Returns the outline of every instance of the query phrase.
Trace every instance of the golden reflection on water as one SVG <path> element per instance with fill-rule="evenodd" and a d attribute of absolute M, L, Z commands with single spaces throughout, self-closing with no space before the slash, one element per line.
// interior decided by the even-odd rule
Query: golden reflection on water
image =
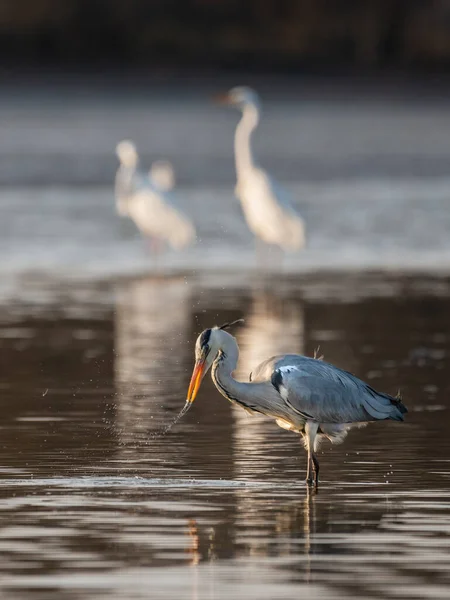
<path fill-rule="evenodd" d="M 289 353 L 304 354 L 304 318 L 303 307 L 297 302 L 279 297 L 267 292 L 258 292 L 254 291 L 251 306 L 246 315 L 245 326 L 236 333 L 240 349 L 239 361 L 236 378 L 248 381 L 250 372 L 264 360 L 278 354 Z M 234 427 L 233 432 L 233 448 L 236 474 L 240 477 L 251 476 L 254 467 L 253 460 L 259 460 L 264 452 L 264 442 L 268 427 L 273 428 L 274 424 L 261 415 L 250 415 L 238 407 L 233 410 Z"/>
<path fill-rule="evenodd" d="M 188 551 L 191 557 L 190 564 L 194 566 L 200 562 L 199 541 L 199 537 L 197 523 L 195 519 L 189 519 L 188 524 L 188 533 L 190 540 Z"/>
<path fill-rule="evenodd" d="M 250 372 L 262 361 L 274 355 L 286 353 L 304 353 L 304 318 L 303 307 L 297 302 L 279 297 L 269 292 L 253 292 L 251 306 L 246 315 L 245 326 L 237 334 L 240 351 L 239 365 L 236 374 L 237 378 L 248 381 Z M 235 476 L 239 479 L 252 479 L 255 475 L 255 465 L 258 465 L 258 477 L 262 476 L 264 471 L 268 478 L 272 467 L 271 457 L 267 450 L 268 436 L 273 435 L 276 424 L 260 415 L 249 415 L 238 407 L 232 410 L 234 423 L 232 436 L 233 450 L 233 461 Z M 235 491 L 240 523 L 251 522 L 255 517 L 257 506 L 255 506 L 254 495 L 244 488 Z M 261 540 L 256 536 L 247 540 L 249 555 L 254 556 L 266 556 L 269 551 L 266 540 Z"/>
<path fill-rule="evenodd" d="M 262 361 L 272 356 L 283 353 L 303 353 L 304 345 L 304 316 L 302 307 L 292 299 L 285 299 L 265 291 L 254 291 L 250 308 L 246 314 L 244 327 L 239 329 L 236 334 L 240 348 L 239 364 L 236 373 L 237 377 L 248 380 L 249 373 Z"/>
<path fill-rule="evenodd" d="M 117 395 L 117 427 L 131 437 L 145 425 L 148 426 L 149 418 L 157 412 L 167 396 L 179 397 L 181 402 L 185 395 L 184 380 L 179 375 L 182 364 L 190 350 L 186 343 L 190 325 L 190 309 L 189 305 L 190 287 L 184 278 L 163 279 L 157 278 L 148 278 L 123 282 L 118 287 L 116 293 L 115 322 L 115 355 L 114 372 Z"/>

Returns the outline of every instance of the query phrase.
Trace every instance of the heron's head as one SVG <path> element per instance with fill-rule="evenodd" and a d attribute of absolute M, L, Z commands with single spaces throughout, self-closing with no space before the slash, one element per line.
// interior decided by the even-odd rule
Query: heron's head
<path fill-rule="evenodd" d="M 250 104 L 259 108 L 260 106 L 260 102 L 259 97 L 256 91 L 249 87 L 243 86 L 237 86 L 222 94 L 217 95 L 215 99 L 217 103 L 234 106 L 242 110 L 246 106 Z"/>
<path fill-rule="evenodd" d="M 225 330 L 238 323 L 244 322 L 241 318 L 230 323 L 226 323 L 222 326 L 204 330 L 197 338 L 195 346 L 195 364 L 190 383 L 186 401 L 188 403 L 192 403 L 195 399 L 203 379 L 217 356 L 221 352 L 226 352 L 230 344 L 236 344 L 234 338 Z"/>
<path fill-rule="evenodd" d="M 136 148 L 133 142 L 128 140 L 123 140 L 117 144 L 116 149 L 116 153 L 118 157 L 121 164 L 126 167 L 133 168 L 137 166 L 138 162 L 138 156 Z"/>

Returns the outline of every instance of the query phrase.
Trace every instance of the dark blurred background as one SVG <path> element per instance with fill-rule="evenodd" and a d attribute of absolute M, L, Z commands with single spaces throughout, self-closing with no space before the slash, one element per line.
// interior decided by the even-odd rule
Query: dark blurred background
<path fill-rule="evenodd" d="M 450 63 L 450 2 L 443 0 L 1 0 L 0 5 L 0 61 L 5 66 L 68 65 L 93 67 L 120 64 L 132 67 L 168 67 L 257 69 L 261 70 L 284 69 L 324 70 L 337 67 L 350 70 L 445 69 Z"/>

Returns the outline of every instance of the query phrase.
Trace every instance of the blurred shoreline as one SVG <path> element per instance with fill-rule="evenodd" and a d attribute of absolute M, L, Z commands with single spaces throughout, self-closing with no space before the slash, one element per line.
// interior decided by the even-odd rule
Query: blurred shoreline
<path fill-rule="evenodd" d="M 77 73 L 44 70 L 40 73 L 5 73 L 0 100 L 0 186 L 104 185 L 111 183 L 117 165 L 113 150 L 120 139 L 131 138 L 138 144 L 144 166 L 161 157 L 173 160 L 180 185 L 227 184 L 234 185 L 233 136 L 238 117 L 236 112 L 215 106 L 211 101 L 213 93 L 237 84 L 253 85 L 260 92 L 263 103 L 263 118 L 255 136 L 254 147 L 261 163 L 281 181 L 319 181 L 337 179 L 379 177 L 447 177 L 450 160 L 450 103 L 450 80 L 437 75 L 421 78 L 399 77 L 292 77 L 229 73 L 225 74 L 170 71 L 138 71 Z"/>

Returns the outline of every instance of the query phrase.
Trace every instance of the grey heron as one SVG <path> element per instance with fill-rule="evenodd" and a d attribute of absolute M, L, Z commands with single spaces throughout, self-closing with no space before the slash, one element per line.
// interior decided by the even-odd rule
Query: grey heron
<path fill-rule="evenodd" d="M 234 87 L 228 93 L 216 95 L 216 101 L 221 104 L 226 104 L 236 107 L 242 111 L 242 117 L 236 129 L 234 142 L 235 162 L 237 180 L 235 194 L 241 203 L 245 218 L 249 228 L 256 237 L 266 243 L 280 247 L 283 251 L 293 251 L 300 250 L 305 244 L 305 229 L 303 220 L 290 204 L 288 195 L 282 187 L 262 168 L 258 165 L 254 158 L 251 143 L 251 137 L 260 120 L 260 102 L 258 94 L 252 89 L 248 87 Z"/>
<path fill-rule="evenodd" d="M 195 364 L 188 391 L 186 402 L 181 414 L 185 414 L 195 399 L 203 378 L 212 366 L 212 379 L 219 392 L 230 401 L 251 413 L 260 413 L 274 419 L 280 427 L 301 434 L 308 456 L 306 481 L 310 485 L 318 483 L 319 467 L 316 451 L 322 438 L 327 438 L 332 442 L 342 442 L 352 425 L 381 420 L 403 421 L 407 409 L 400 399 L 375 390 L 352 374 L 321 360 L 296 354 L 287 354 L 274 356 L 262 362 L 250 375 L 248 383 L 235 380 L 232 375 L 237 366 L 239 349 L 236 339 L 225 330 L 238 321 L 204 330 L 197 339 L 195 347 Z"/>
<path fill-rule="evenodd" d="M 190 219 L 175 207 L 170 192 L 174 184 L 173 169 L 169 163 L 158 161 L 154 164 L 148 175 L 139 171 L 138 166 L 139 160 L 136 148 L 131 141 L 125 140 L 117 145 L 116 152 L 120 162 L 120 166 L 116 175 L 115 188 L 117 212 L 122 216 L 127 216 L 132 219 L 142 234 L 150 239 L 155 246 L 161 243 L 167 243 L 173 248 L 178 249 L 182 248 L 193 242 L 195 238 L 195 228 Z"/>

